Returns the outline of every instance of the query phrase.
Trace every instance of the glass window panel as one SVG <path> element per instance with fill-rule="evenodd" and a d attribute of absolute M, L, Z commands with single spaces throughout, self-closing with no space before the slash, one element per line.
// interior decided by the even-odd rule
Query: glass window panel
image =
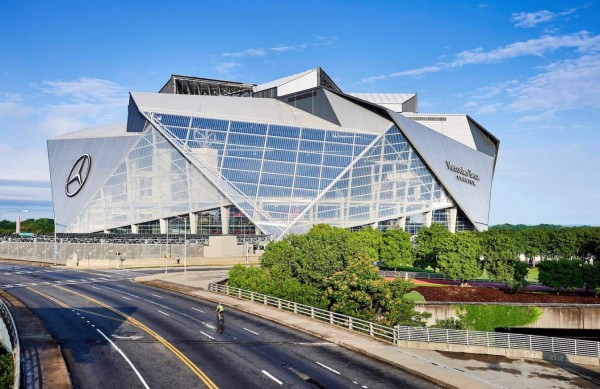
<path fill-rule="evenodd" d="M 261 163 L 259 159 L 253 159 L 234 157 L 227 157 L 223 163 L 223 168 L 228 169 L 235 169 L 255 171 L 259 171 Z"/>
<path fill-rule="evenodd" d="M 313 177 L 317 177 L 317 179 L 320 175 L 320 170 L 321 170 L 319 166 L 315 165 L 298 164 L 296 174 L 298 176 Z"/>
<path fill-rule="evenodd" d="M 263 136 L 259 136 L 242 134 L 235 134 L 231 133 L 227 142 L 232 145 L 248 146 L 255 147 L 264 147 L 265 138 Z"/>
<path fill-rule="evenodd" d="M 322 177 L 325 178 L 332 179 L 336 178 L 341 172 L 343 170 L 339 168 L 323 167 L 322 172 Z"/>
<path fill-rule="evenodd" d="M 195 128 L 212 129 L 214 130 L 227 131 L 228 126 L 229 122 L 224 120 L 213 119 L 199 118 L 192 118 L 192 127 Z"/>
<path fill-rule="evenodd" d="M 324 140 L 325 136 L 325 132 L 322 130 L 304 128 L 302 131 L 302 139 L 315 140 L 321 141 Z"/>
<path fill-rule="evenodd" d="M 223 169 L 222 172 L 223 176 L 227 179 L 234 182 L 240 182 L 251 183 L 255 184 L 258 182 L 259 174 L 258 172 L 251 172 L 239 170 Z"/>
<path fill-rule="evenodd" d="M 263 165 L 263 173 L 274 173 L 290 175 L 294 175 L 294 164 L 289 163 L 279 162 L 265 161 Z"/>
<path fill-rule="evenodd" d="M 340 156 L 336 155 L 327 155 L 327 153 L 324 157 L 323 164 L 325 165 L 332 166 L 345 167 L 349 165 L 351 161 L 351 158 L 349 157 Z"/>
<path fill-rule="evenodd" d="M 283 137 L 290 138 L 298 139 L 300 136 L 300 128 L 296 127 L 283 126 L 275 125 L 271 125 L 269 128 L 269 136 Z"/>
<path fill-rule="evenodd" d="M 241 157 L 251 159 L 260 159 L 262 155 L 263 149 L 254 147 L 248 147 L 233 145 L 227 147 L 226 153 L 227 157 L 225 158 L 232 157 Z"/>
<path fill-rule="evenodd" d="M 323 142 L 314 141 L 306 140 L 302 140 L 300 144 L 300 151 L 305 152 L 322 153 L 323 151 Z"/>
<path fill-rule="evenodd" d="M 295 162 L 296 158 L 296 152 L 294 151 L 275 150 L 271 150 L 267 149 L 265 152 L 265 156 L 264 158 L 268 160 L 280 161 L 289 162 Z"/>
<path fill-rule="evenodd" d="M 298 147 L 298 139 L 280 138 L 276 138 L 268 137 L 266 147 L 270 149 L 287 150 L 291 151 L 295 151 Z"/>
<path fill-rule="evenodd" d="M 230 131 L 232 133 L 240 133 L 260 135 L 265 135 L 267 131 L 267 125 L 265 124 L 254 123 L 242 122 L 237 122 L 233 121 L 231 124 Z"/>
<path fill-rule="evenodd" d="M 318 188 L 319 181 L 317 178 L 297 177 L 296 176 L 295 184 L 294 184 L 296 188 L 310 189 L 317 190 Z"/>
<path fill-rule="evenodd" d="M 354 135 L 353 133 L 337 131 L 328 131 L 327 134 L 326 138 L 327 142 L 352 144 L 354 141 Z"/>
<path fill-rule="evenodd" d="M 319 154 L 300 152 L 298 155 L 298 162 L 316 165 L 320 165 L 321 163 L 321 159 L 322 155 L 320 154 Z"/>
<path fill-rule="evenodd" d="M 263 173 L 261 177 L 261 185 L 270 185 L 286 187 L 292 187 L 293 183 L 293 178 L 292 176 Z"/>
<path fill-rule="evenodd" d="M 291 187 L 286 188 L 269 186 L 265 185 L 261 185 L 259 188 L 259 196 L 269 198 L 290 198 L 292 190 Z M 265 210 L 271 206 L 269 204 L 265 204 Z"/>

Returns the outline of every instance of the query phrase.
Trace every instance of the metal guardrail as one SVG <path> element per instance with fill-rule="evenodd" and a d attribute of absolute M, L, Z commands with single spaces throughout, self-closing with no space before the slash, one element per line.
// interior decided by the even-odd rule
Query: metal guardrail
<path fill-rule="evenodd" d="M 4 335 L 1 339 L 2 343 L 13 356 L 13 365 L 14 377 L 13 388 L 16 389 L 20 388 L 21 376 L 21 357 L 19 340 L 17 330 L 11 314 L 5 303 L 0 298 L 0 311 L 1 319 L 6 327 L 9 339 L 4 339 Z"/>
<path fill-rule="evenodd" d="M 468 346 L 479 346 L 565 354 L 589 357 L 600 358 L 600 342 L 572 339 L 519 334 L 476 331 L 441 329 L 437 328 L 402 326 L 390 327 L 349 316 L 254 292 L 230 286 L 212 283 L 208 285 L 210 291 L 266 305 L 336 325 L 396 344 L 402 341 L 413 341 L 448 344 L 458 344 Z"/>

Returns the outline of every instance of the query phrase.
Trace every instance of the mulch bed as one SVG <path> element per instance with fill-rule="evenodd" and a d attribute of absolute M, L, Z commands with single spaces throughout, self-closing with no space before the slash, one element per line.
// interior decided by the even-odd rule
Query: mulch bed
<path fill-rule="evenodd" d="M 547 303 L 570 304 L 600 304 L 600 298 L 575 294 L 560 293 L 560 295 L 538 292 L 507 293 L 501 290 L 489 287 L 470 286 L 470 287 L 451 286 L 435 287 L 419 286 L 414 289 L 424 296 L 425 300 L 429 302 L 492 302 L 515 303 Z"/>

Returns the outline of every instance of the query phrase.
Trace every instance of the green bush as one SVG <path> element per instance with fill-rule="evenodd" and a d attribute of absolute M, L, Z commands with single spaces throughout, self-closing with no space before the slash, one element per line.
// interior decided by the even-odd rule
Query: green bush
<path fill-rule="evenodd" d="M 418 302 L 422 302 L 426 301 L 423 295 L 418 292 L 414 290 L 410 292 L 403 295 L 403 298 L 410 301 Z"/>
<path fill-rule="evenodd" d="M 539 265 L 539 280 L 542 285 L 553 288 L 560 292 L 561 287 L 567 290 L 579 287 L 582 287 L 584 282 L 582 275 L 582 263 L 578 260 L 561 259 L 557 260 L 548 260 L 542 261 Z"/>
<path fill-rule="evenodd" d="M 451 329 L 464 330 L 468 329 L 463 321 L 460 320 L 460 318 L 454 318 L 450 317 L 452 318 L 442 319 L 438 319 L 435 324 L 430 327 L 434 328 Z"/>
<path fill-rule="evenodd" d="M 11 354 L 4 352 L 4 354 L 0 356 L 0 389 L 8 389 L 13 387 L 13 380 L 14 382 L 13 374 L 13 359 Z"/>
<path fill-rule="evenodd" d="M 519 327 L 536 322 L 542 312 L 540 308 L 536 307 L 495 305 L 460 305 L 458 308 L 460 320 L 467 329 L 482 331 L 489 331 L 493 332 L 497 328 L 504 328 Z"/>

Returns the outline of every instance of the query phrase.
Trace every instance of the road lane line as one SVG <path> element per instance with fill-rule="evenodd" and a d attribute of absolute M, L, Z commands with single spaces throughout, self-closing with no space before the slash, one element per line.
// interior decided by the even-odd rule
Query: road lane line
<path fill-rule="evenodd" d="M 264 370 L 262 370 L 262 373 L 276 382 L 280 385 L 283 385 L 283 382 L 278 379 L 272 375 L 268 372 Z"/>
<path fill-rule="evenodd" d="M 205 312 L 199 309 L 192 307 L 192 309 L 202 313 L 206 313 Z"/>
<path fill-rule="evenodd" d="M 131 367 L 146 389 L 149 389 L 149 387 L 144 379 L 136 368 L 126 355 L 122 352 L 120 348 L 116 346 L 112 340 L 106 336 L 103 332 L 98 329 L 95 330 L 102 335 L 111 345 L 113 347 L 117 350 L 126 361 Z"/>
<path fill-rule="evenodd" d="M 171 316 L 169 314 L 159 310 L 157 310 L 158 312 L 164 315 L 169 316 Z"/>
<path fill-rule="evenodd" d="M 331 368 L 319 362 L 314 362 L 317 364 L 329 370 L 338 375 L 340 375 L 340 371 L 339 373 L 338 371 Z"/>
<path fill-rule="evenodd" d="M 129 300 L 131 301 L 132 299 L 125 296 L 120 296 L 124 299 Z"/>
<path fill-rule="evenodd" d="M 183 353 L 160 335 L 134 318 L 125 314 L 119 310 L 93 298 L 70 289 L 60 286 L 55 286 L 55 288 L 71 293 L 105 308 L 119 315 L 135 326 L 141 329 L 156 339 L 180 359 L 185 365 L 189 367 L 204 384 L 210 389 L 215 389 L 219 387 L 196 365 Z"/>
<path fill-rule="evenodd" d="M 207 334 L 202 331 L 199 331 L 200 333 L 213 340 L 215 339 L 215 338 Z"/>
<path fill-rule="evenodd" d="M 101 288 L 96 287 L 92 285 L 91 287 L 95 289 L 100 290 Z"/>
<path fill-rule="evenodd" d="M 258 333 L 253 331 L 246 328 L 243 328 L 243 329 L 256 335 L 261 335 Z"/>
<path fill-rule="evenodd" d="M 153 296 L 158 298 L 163 299 L 163 297 L 155 294 L 150 294 Z"/>

